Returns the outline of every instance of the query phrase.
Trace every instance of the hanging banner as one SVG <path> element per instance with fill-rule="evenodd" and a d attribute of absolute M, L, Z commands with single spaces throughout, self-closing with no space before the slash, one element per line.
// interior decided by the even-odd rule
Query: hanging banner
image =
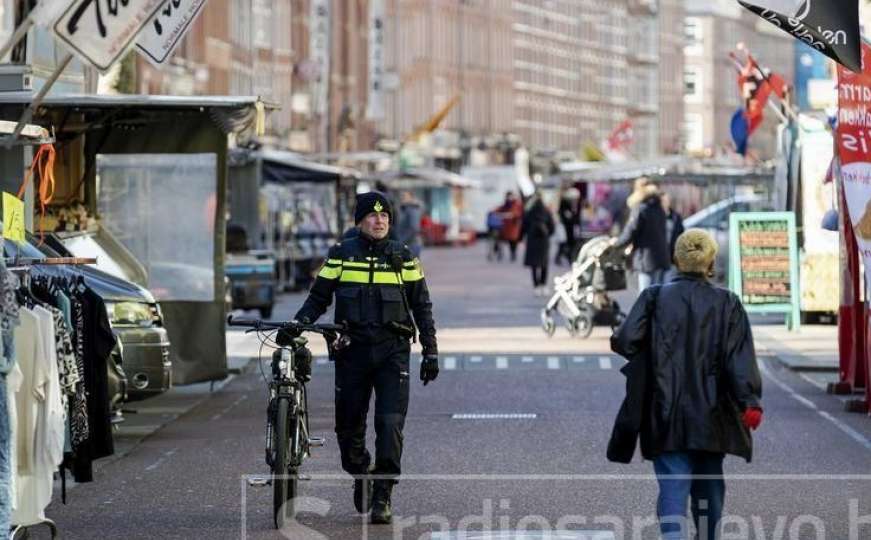
<path fill-rule="evenodd" d="M 368 45 L 369 49 L 368 84 L 368 99 L 366 111 L 366 119 L 378 121 L 384 119 L 384 97 L 383 92 L 384 80 L 384 35 L 385 7 L 384 0 L 370 0 L 369 33 Z"/>
<path fill-rule="evenodd" d="M 53 27 L 56 37 L 84 60 L 105 73 L 127 50 L 139 33 L 163 5 L 165 0 L 130 0 L 124 1 L 101 0 L 75 0 L 56 22 Z"/>
<path fill-rule="evenodd" d="M 21 244 L 25 242 L 24 203 L 16 196 L 4 191 L 2 196 L 3 214 L 3 238 L 9 239 L 17 243 Z"/>
<path fill-rule="evenodd" d="M 850 219 L 853 225 L 860 252 L 864 259 L 866 280 L 868 281 L 871 267 L 871 70 L 871 66 L 864 62 L 865 69 L 858 74 L 838 66 L 838 86 L 839 106 L 837 128 L 837 142 L 838 152 L 841 162 L 841 176 L 845 192 Z M 862 49 L 863 60 L 871 53 L 871 47 L 863 42 Z M 867 282 L 871 287 L 871 279 Z"/>
<path fill-rule="evenodd" d="M 861 71 L 860 51 L 859 0 L 756 0 L 752 2 L 738 0 L 742 6 L 839 63 L 854 71 Z"/>
<path fill-rule="evenodd" d="M 329 79 L 330 75 L 330 42 L 331 38 L 330 25 L 330 0 L 311 0 L 310 23 L 310 59 L 314 65 L 317 73 L 311 82 L 312 94 L 312 108 L 314 113 L 322 114 L 327 112 Z"/>
<path fill-rule="evenodd" d="M 207 0 L 167 0 L 163 6 L 143 30 L 137 40 L 137 50 L 152 64 L 159 67 L 170 57 L 201 11 Z"/>

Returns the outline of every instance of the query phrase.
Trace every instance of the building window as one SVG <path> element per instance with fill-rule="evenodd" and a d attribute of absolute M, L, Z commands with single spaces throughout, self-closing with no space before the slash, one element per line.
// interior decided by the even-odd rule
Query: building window
<path fill-rule="evenodd" d="M 696 152 L 704 150 L 704 132 L 703 119 L 701 114 L 693 113 L 686 113 L 684 119 L 684 131 L 685 149 L 690 152 Z"/>
<path fill-rule="evenodd" d="M 698 67 L 692 66 L 687 66 L 684 71 L 684 93 L 685 101 L 692 102 L 700 102 L 702 99 L 702 78 L 701 71 Z"/>
<path fill-rule="evenodd" d="M 703 28 L 701 19 L 697 17 L 686 17 L 684 20 L 684 29 L 685 45 L 690 46 L 701 45 L 703 38 Z"/>

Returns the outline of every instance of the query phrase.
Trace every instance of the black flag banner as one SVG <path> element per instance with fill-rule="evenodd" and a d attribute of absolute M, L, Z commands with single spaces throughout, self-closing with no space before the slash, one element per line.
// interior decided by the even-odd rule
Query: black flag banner
<path fill-rule="evenodd" d="M 859 0 L 757 0 L 752 3 L 742 0 L 738 0 L 742 6 L 841 64 L 855 72 L 861 72 L 861 47 L 859 21 Z"/>

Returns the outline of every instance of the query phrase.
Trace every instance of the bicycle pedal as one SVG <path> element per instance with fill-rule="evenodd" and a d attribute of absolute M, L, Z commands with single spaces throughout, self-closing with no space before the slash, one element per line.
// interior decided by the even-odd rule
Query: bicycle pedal
<path fill-rule="evenodd" d="M 252 477 L 248 479 L 248 485 L 251 487 L 263 487 L 271 484 L 271 479 L 267 476 L 260 476 L 258 477 Z"/>
<path fill-rule="evenodd" d="M 325 444 L 325 439 L 321 437 L 311 437 L 308 439 L 308 443 L 309 447 L 323 447 Z"/>

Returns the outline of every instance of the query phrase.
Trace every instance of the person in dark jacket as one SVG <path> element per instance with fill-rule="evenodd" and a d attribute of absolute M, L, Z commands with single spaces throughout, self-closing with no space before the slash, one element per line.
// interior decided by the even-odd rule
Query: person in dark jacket
<path fill-rule="evenodd" d="M 661 204 L 666 215 L 666 236 L 669 242 L 669 255 L 673 258 L 676 241 L 682 235 L 685 230 L 682 217 L 672 206 L 671 201 L 671 196 L 667 193 L 663 193 L 661 197 Z"/>
<path fill-rule="evenodd" d="M 611 340 L 612 350 L 629 360 L 628 366 L 642 362 L 645 381 L 628 383 L 637 395 L 627 397 L 627 402 L 643 402 L 639 425 L 642 456 L 653 461 L 660 488 L 657 509 L 662 537 L 668 539 L 687 539 L 686 506 L 689 497 L 697 530 L 702 516 L 706 517 L 707 531 L 699 532 L 700 538 L 716 539 L 723 508 L 725 489 L 722 464 L 726 453 L 752 460 L 752 439 L 750 430 L 758 428 L 762 420 L 761 396 L 762 386 L 748 317 L 738 297 L 730 291 L 713 286 L 707 279 L 713 270 L 718 246 L 709 234 L 699 229 L 689 229 L 676 242 L 675 261 L 680 274 L 670 283 L 645 289 Z M 639 412 L 622 409 L 614 428 L 616 436 L 624 414 L 631 417 Z M 609 459 L 613 452 L 616 441 L 612 438 L 609 448 Z M 634 441 L 625 439 L 619 445 L 634 445 Z"/>
<path fill-rule="evenodd" d="M 526 239 L 526 249 L 524 261 L 524 265 L 531 268 L 534 291 L 536 295 L 546 294 L 546 286 L 548 271 L 550 240 L 555 231 L 555 223 L 552 215 L 541 199 L 539 195 L 535 195 L 528 204 L 528 208 L 524 215 L 521 230 L 521 237 Z"/>
<path fill-rule="evenodd" d="M 560 221 L 565 231 L 566 236 L 564 242 L 560 243 L 555 260 L 555 264 L 559 265 L 564 257 L 570 265 L 573 262 L 577 246 L 576 233 L 581 223 L 581 210 L 582 204 L 580 192 L 577 188 L 572 187 L 565 190 L 560 200 L 558 212 Z"/>
<path fill-rule="evenodd" d="M 645 188 L 645 196 L 641 203 L 634 209 L 630 218 L 621 234 L 613 243 L 618 248 L 633 246 L 632 265 L 638 276 L 638 290 L 642 291 L 651 285 L 663 283 L 666 272 L 670 269 L 672 259 L 667 236 L 667 217 L 662 205 L 658 188 L 653 184 L 648 184 Z"/>
<path fill-rule="evenodd" d="M 422 203 L 414 197 L 412 193 L 408 191 L 404 191 L 401 195 L 401 201 L 397 223 L 397 241 L 407 246 L 415 257 L 419 257 L 421 252 L 421 219 L 424 211 Z"/>
<path fill-rule="evenodd" d="M 409 397 L 410 342 L 419 330 L 423 358 L 419 374 L 424 385 L 436 379 L 439 371 L 435 324 L 432 315 L 432 305 L 420 262 L 408 248 L 390 240 L 388 235 L 394 216 L 389 200 L 378 191 L 357 195 L 355 218 L 360 233 L 333 246 L 305 302 L 294 318 L 300 322 L 313 323 L 325 312 L 335 296 L 335 321 L 346 326 L 350 342 L 335 352 L 335 427 L 344 470 L 354 476 L 354 505 L 361 514 L 370 510 L 373 524 L 391 523 L 391 492 L 401 471 L 400 463 L 403 446 L 403 432 Z M 371 457 L 366 447 L 366 420 L 373 389 L 375 396 L 375 465 L 370 471 Z M 379 477 L 372 483 L 370 473 Z"/>

